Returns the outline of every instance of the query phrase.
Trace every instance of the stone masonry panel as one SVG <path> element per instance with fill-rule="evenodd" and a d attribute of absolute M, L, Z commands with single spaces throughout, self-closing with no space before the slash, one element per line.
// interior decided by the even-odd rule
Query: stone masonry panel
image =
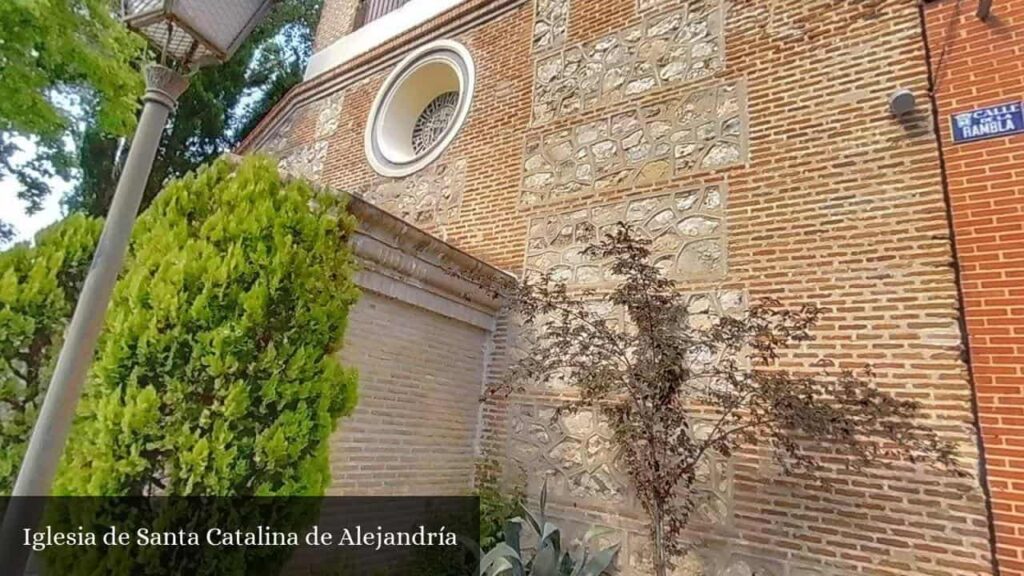
<path fill-rule="evenodd" d="M 402 178 L 380 178 L 364 188 L 361 196 L 377 206 L 417 226 L 442 230 L 445 224 L 457 218 L 461 204 L 465 182 L 465 161 L 458 160 L 448 163 L 435 163 L 412 175 Z"/>
<path fill-rule="evenodd" d="M 319 141 L 314 143 L 297 147 L 282 156 L 279 162 L 280 171 L 291 176 L 304 179 L 314 183 L 319 183 L 322 170 L 329 146 L 328 141 Z"/>
<path fill-rule="evenodd" d="M 531 206 L 595 191 L 599 192 L 661 181 L 702 171 L 716 170 L 745 163 L 748 155 L 746 90 L 743 82 L 731 82 L 697 90 L 679 98 L 623 111 L 605 118 L 528 139 L 526 145 L 520 205 Z"/>
<path fill-rule="evenodd" d="M 670 82 L 634 96 L 623 95 L 570 115 L 538 123 L 535 115 L 538 63 L 627 32 L 677 10 L 690 0 L 553 0 L 568 22 L 562 43 L 535 47 L 538 0 L 513 3 L 468 0 L 454 10 L 333 71 L 332 81 L 301 84 L 239 151 L 245 153 L 268 139 L 267 128 L 285 127 L 287 136 L 271 142 L 283 155 L 318 141 L 316 103 L 332 92 L 344 93 L 344 105 L 319 177 L 324 186 L 356 192 L 379 179 L 366 161 L 362 144 L 370 107 L 393 62 L 428 38 L 448 37 L 463 43 L 473 55 L 477 73 L 473 110 L 443 161 L 466 160 L 465 185 L 458 218 L 442 227 L 447 242 L 501 269 L 522 274 L 532 222 L 539 216 L 607 205 L 677 191 L 694 182 L 728 181 L 728 286 L 745 289 L 751 300 L 774 296 L 789 307 L 811 302 L 830 310 L 809 343 L 783 354 L 782 365 L 801 370 L 820 353 L 848 366 L 874 365 L 880 386 L 921 403 L 929 423 L 958 445 L 970 478 L 954 478 L 923 467 L 893 464 L 853 472 L 839 462 L 825 473 L 831 487 L 800 477 L 783 477 L 754 449 L 736 456 L 733 518 L 727 530 L 699 534 L 723 546 L 701 576 L 768 574 L 787 576 L 868 574 L 950 576 L 994 575 L 986 498 L 973 428 L 972 389 L 963 355 L 957 295 L 936 135 L 927 106 L 903 119 L 890 114 L 885 104 L 895 87 L 905 87 L 926 103 L 929 85 L 918 3 L 842 0 L 721 1 L 722 67 L 706 77 Z M 640 136 L 651 140 L 628 157 L 621 147 L 628 132 L 610 136 L 612 118 L 636 116 L 649 104 L 680 102 L 714 86 L 735 86 L 748 95 L 736 98 L 741 136 L 732 137 L 738 159 L 702 164 L 709 148 L 727 140 L 716 133 L 706 140 L 679 134 L 695 150 L 679 169 L 672 139 L 652 140 L 646 118 Z M 967 8 L 954 26 L 948 23 L 957 1 L 939 0 L 925 4 L 933 57 L 949 52 L 938 98 L 968 98 L 939 108 L 951 114 L 975 105 L 951 79 L 977 44 L 963 39 L 998 37 L 988 44 L 1011 60 L 1016 1 L 994 4 L 995 19 L 983 23 Z M 569 392 L 564 388 L 529 389 L 520 397 L 484 404 L 477 457 L 507 465 L 512 404 L 551 405 Z M 551 509 L 559 524 L 603 525 L 640 538 L 644 531 L 635 515 L 614 513 L 599 498 L 578 498 Z M 996 353 L 973 361 L 978 371 L 981 412 L 991 418 L 1003 392 L 983 392 L 984 386 L 1008 388 Z M 992 454 L 987 464 L 997 524 L 1009 508 L 1003 491 L 1021 472 Z M 317 46 L 329 45 L 338 30 L 350 30 L 352 0 L 327 0 Z M 998 524 L 1001 570 L 1011 573 L 1024 556 L 1006 524 Z M 503 331 L 488 350 L 487 378 L 493 382 L 515 347 Z M 705 125 L 716 131 L 726 122 L 714 109 L 686 121 L 669 116 L 670 133 Z M 1001 217 L 986 213 L 992 190 L 969 191 L 972 222 Z M 579 128 L 602 120 L 609 135 L 584 144 L 576 141 Z M 592 146 L 611 139 L 614 160 L 591 159 Z M 973 316 L 967 305 L 967 322 L 993 322 L 992 317 Z M 991 435 L 986 433 L 986 446 L 1009 450 Z M 430 423 L 419 422 L 409 431 L 416 439 Z M 638 548 L 628 541 L 620 555 L 629 559 Z M 964 146 L 960 164 L 969 166 L 971 146 Z M 353 447 L 363 448 L 373 435 L 354 439 Z M 974 147 L 1009 145 L 1000 138 Z M 376 482 L 384 470 L 373 470 L 366 478 Z M 992 80 L 1012 89 L 1013 78 Z M 977 262 L 992 255 L 977 247 Z M 1005 430 L 1007 417 L 990 428 Z"/>
<path fill-rule="evenodd" d="M 709 328 L 722 317 L 737 317 L 747 310 L 749 297 L 742 289 L 720 289 L 685 294 L 683 303 L 686 311 L 686 321 L 691 328 L 701 330 Z M 533 346 L 543 345 L 543 326 L 556 319 L 542 313 L 530 326 L 521 326 L 517 321 L 510 351 L 510 360 L 517 361 L 525 357 Z M 618 330 L 632 330 L 626 311 L 605 299 L 588 301 L 587 310 L 593 317 L 602 319 L 609 327 Z M 543 381 L 532 383 L 528 388 L 533 391 L 564 394 L 572 391 L 563 371 L 557 371 Z M 692 355 L 689 360 L 694 371 L 709 368 L 723 361 L 726 351 L 722 350 L 717 354 L 702 352 Z"/>
<path fill-rule="evenodd" d="M 315 138 L 322 139 L 331 136 L 337 129 L 340 118 L 343 102 L 344 93 L 336 93 L 320 101 L 315 127 Z"/>
<path fill-rule="evenodd" d="M 522 398 L 513 402 L 509 409 L 508 455 L 519 471 L 525 472 L 529 491 L 536 494 L 542 482 L 547 482 L 550 503 L 610 511 L 622 518 L 639 518 L 643 516 L 631 489 L 628 474 L 622 465 L 621 452 L 615 445 L 613 431 L 605 419 L 589 409 L 558 415 L 553 404 L 547 400 Z M 695 488 L 701 496 L 694 511 L 695 528 L 727 528 L 734 520 L 735 507 L 734 464 L 719 454 L 710 454 L 699 466 Z M 719 317 L 737 315 L 747 307 L 747 296 L 741 289 L 688 293 L 685 301 L 689 322 L 696 327 L 707 326 Z M 613 529 L 610 544 L 618 543 L 624 548 L 618 563 L 624 574 L 650 575 L 650 549 L 646 532 L 633 533 Z M 625 311 L 604 300 L 590 302 L 589 311 L 620 329 L 629 330 Z M 537 331 L 518 329 L 512 356 L 518 359 L 528 346 L 537 345 Z M 557 393 L 560 398 L 571 397 L 573 392 L 560 377 L 535 388 Z M 701 555 L 688 563 L 694 567 L 709 570 L 718 565 L 708 554 L 708 550 L 701 549 Z M 692 433 L 699 436 L 708 434 L 712 427 L 711 422 L 697 422 Z M 558 521 L 571 532 L 576 524 L 571 516 Z M 713 575 L 732 574 L 726 570 L 706 572 Z M 548 320 L 542 317 L 537 321 L 541 326 Z"/>
<path fill-rule="evenodd" d="M 280 157 L 282 153 L 291 147 L 291 143 L 294 139 L 291 135 L 295 125 L 296 115 L 289 113 L 272 132 L 265 138 L 263 142 L 258 148 L 259 151 L 276 157 Z"/>
<path fill-rule="evenodd" d="M 615 447 L 612 430 L 600 414 L 584 409 L 575 413 L 556 416 L 555 407 L 535 404 L 513 406 L 510 420 L 512 443 L 510 447 L 511 459 L 528 472 L 529 482 L 533 485 L 547 479 L 551 498 L 556 501 L 565 500 L 570 503 L 585 499 L 611 506 L 625 513 L 634 515 L 639 513 L 638 505 L 629 486 L 629 480 L 620 460 L 620 450 Z M 695 520 L 700 523 L 720 525 L 729 522 L 733 507 L 732 469 L 728 460 L 712 454 L 703 461 L 697 472 L 697 487 L 703 496 L 695 511 Z"/>
<path fill-rule="evenodd" d="M 534 26 L 533 49 L 537 51 L 549 50 L 561 47 L 564 43 L 567 32 L 570 4 L 570 0 L 535 0 L 536 8 Z"/>
<path fill-rule="evenodd" d="M 612 103 L 670 85 L 707 77 L 723 68 L 724 54 L 721 0 L 691 0 L 681 7 L 666 13 L 646 17 L 635 25 L 592 42 L 570 47 L 552 56 L 538 60 L 535 72 L 534 111 L 535 122 L 543 122 L 591 108 Z M 542 6 L 558 0 L 540 0 Z"/>
<path fill-rule="evenodd" d="M 614 284 L 616 280 L 605 266 L 583 256 L 582 252 L 589 243 L 609 232 L 621 221 L 634 226 L 641 237 L 650 240 L 653 261 L 667 277 L 682 280 L 708 280 L 724 277 L 727 267 L 727 242 L 724 209 L 726 188 L 724 183 L 692 186 L 672 193 L 634 199 L 607 205 L 584 208 L 570 212 L 535 218 L 530 225 L 525 268 L 527 276 L 538 276 L 548 272 L 554 280 L 578 286 L 588 286 Z"/>
<path fill-rule="evenodd" d="M 324 165 L 329 149 L 329 140 L 337 128 L 343 104 L 343 94 L 337 93 L 288 114 L 273 132 L 265 138 L 259 148 L 261 152 L 272 155 L 278 159 L 279 169 L 284 173 L 294 177 L 303 178 L 314 183 L 320 183 Z M 312 126 L 315 140 L 294 144 L 296 135 L 306 123 Z"/>

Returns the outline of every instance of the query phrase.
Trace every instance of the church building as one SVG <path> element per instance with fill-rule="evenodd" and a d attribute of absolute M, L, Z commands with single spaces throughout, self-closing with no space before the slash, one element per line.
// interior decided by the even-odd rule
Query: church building
<path fill-rule="evenodd" d="M 495 278 L 549 273 L 576 289 L 605 290 L 615 283 L 605 266 L 581 257 L 582 247 L 618 221 L 630 222 L 650 242 L 655 264 L 689 297 L 691 310 L 714 317 L 769 296 L 790 307 L 812 302 L 829 310 L 811 342 L 781 359 L 791 369 L 820 353 L 848 366 L 872 365 L 881 388 L 921 403 L 931 426 L 956 443 L 969 475 L 960 479 L 922 466 L 834 472 L 829 485 L 782 474 L 756 447 L 729 460 L 712 458 L 700 482 L 712 496 L 693 522 L 701 543 L 676 569 L 680 576 L 842 576 L 849 575 L 1024 576 L 1024 76 L 1024 0 L 326 0 L 306 76 L 243 142 L 238 152 L 276 156 L 283 171 L 349 195 L 361 228 L 355 240 L 363 297 L 351 316 L 342 359 L 360 368 L 360 403 L 332 443 L 333 494 L 460 494 L 472 489 L 480 466 L 491 464 L 534 496 L 547 478 L 550 513 L 570 532 L 596 525 L 612 528 L 621 574 L 650 574 L 651 552 L 644 522 L 603 423 L 587 411 L 553 421 L 553 408 L 573 391 L 549 385 L 483 404 L 480 392 L 500 374 L 517 344 L 516 331 L 487 290 L 447 272 L 453 268 Z"/>

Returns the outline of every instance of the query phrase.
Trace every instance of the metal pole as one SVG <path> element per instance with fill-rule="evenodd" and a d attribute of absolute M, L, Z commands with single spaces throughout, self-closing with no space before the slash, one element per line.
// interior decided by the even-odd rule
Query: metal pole
<path fill-rule="evenodd" d="M 32 434 L 0 531 L 0 572 L 17 576 L 23 574 L 30 549 L 22 545 L 24 528 L 37 528 L 42 513 L 41 502 L 29 497 L 48 496 L 62 454 L 115 283 L 122 267 L 134 223 L 166 122 L 178 99 L 188 86 L 188 79 L 176 71 L 160 65 L 150 65 L 145 72 L 147 90 L 144 97 L 144 107 L 97 248 L 63 344 L 58 361 Z"/>

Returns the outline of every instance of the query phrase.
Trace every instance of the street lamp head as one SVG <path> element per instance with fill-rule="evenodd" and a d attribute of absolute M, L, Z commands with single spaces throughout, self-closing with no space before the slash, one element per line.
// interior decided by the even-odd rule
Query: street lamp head
<path fill-rule="evenodd" d="M 122 0 L 122 17 L 127 26 L 142 35 L 160 51 L 163 57 L 171 59 L 186 67 L 194 67 L 223 62 L 229 59 L 269 9 L 274 0 L 219 0 L 214 2 L 207 0 Z"/>

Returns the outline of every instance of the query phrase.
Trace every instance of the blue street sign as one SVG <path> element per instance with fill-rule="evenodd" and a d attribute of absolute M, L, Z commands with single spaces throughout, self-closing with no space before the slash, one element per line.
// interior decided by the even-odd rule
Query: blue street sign
<path fill-rule="evenodd" d="M 954 143 L 961 143 L 990 138 L 1006 136 L 1019 133 L 1024 133 L 1024 108 L 1021 101 L 1015 101 L 951 115 L 951 124 Z"/>

